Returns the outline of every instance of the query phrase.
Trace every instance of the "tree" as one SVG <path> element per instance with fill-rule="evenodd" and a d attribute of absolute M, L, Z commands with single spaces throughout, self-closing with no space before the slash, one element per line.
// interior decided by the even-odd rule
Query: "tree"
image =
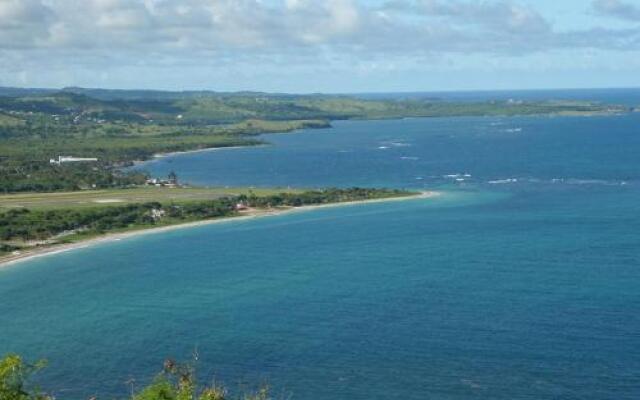
<path fill-rule="evenodd" d="M 178 178 L 176 173 L 172 169 L 168 175 L 168 181 L 173 184 L 177 184 L 178 182 Z"/>
<path fill-rule="evenodd" d="M 51 400 L 53 398 L 36 390 L 29 392 L 27 385 L 29 378 L 36 372 L 44 367 L 46 363 L 43 361 L 39 361 L 34 364 L 28 364 L 24 362 L 20 356 L 14 354 L 10 354 L 0 360 L 0 399 L 5 400 Z"/>
<path fill-rule="evenodd" d="M 227 389 L 220 385 L 203 386 L 197 384 L 195 369 L 192 364 L 180 364 L 168 359 L 164 364 L 163 370 L 150 385 L 137 392 L 132 391 L 130 400 L 224 400 L 230 398 Z M 29 389 L 27 383 L 32 374 L 43 368 L 46 364 L 43 360 L 32 365 L 24 362 L 20 356 L 11 354 L 0 360 L 0 400 L 54 400 L 54 398 L 35 390 Z M 256 393 L 245 393 L 234 398 L 245 400 L 271 400 L 268 387 L 262 387 Z"/>

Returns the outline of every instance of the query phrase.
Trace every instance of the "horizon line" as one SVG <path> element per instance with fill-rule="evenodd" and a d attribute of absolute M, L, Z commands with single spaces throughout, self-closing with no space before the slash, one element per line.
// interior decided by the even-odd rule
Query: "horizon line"
<path fill-rule="evenodd" d="M 0 89 L 56 91 L 62 91 L 74 89 L 87 90 L 119 91 L 123 92 L 127 91 L 179 93 L 200 92 L 220 93 L 221 94 L 229 93 L 233 94 L 242 93 L 258 93 L 280 95 L 359 95 L 404 94 L 454 93 L 484 93 L 499 92 L 503 93 L 514 92 L 536 92 L 559 91 L 578 91 L 601 90 L 640 90 L 640 86 L 613 86 L 591 87 L 552 87 L 530 88 L 488 89 L 445 89 L 441 90 L 381 91 L 332 92 L 311 91 L 299 92 L 285 92 L 243 89 L 233 90 L 197 89 L 130 88 L 88 87 L 83 86 L 43 87 L 15 86 L 10 86 L 0 85 Z"/>

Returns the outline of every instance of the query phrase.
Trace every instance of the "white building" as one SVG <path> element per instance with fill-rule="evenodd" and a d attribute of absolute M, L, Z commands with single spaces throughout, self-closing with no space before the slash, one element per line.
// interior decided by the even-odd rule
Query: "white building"
<path fill-rule="evenodd" d="M 96 162 L 99 160 L 96 158 L 84 158 L 69 156 L 59 156 L 57 160 L 55 159 L 50 159 L 50 164 L 60 165 L 60 164 L 72 162 Z"/>

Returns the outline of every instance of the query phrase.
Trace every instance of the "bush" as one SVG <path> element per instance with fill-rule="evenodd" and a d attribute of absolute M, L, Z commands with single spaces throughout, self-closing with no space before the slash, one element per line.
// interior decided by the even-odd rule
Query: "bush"
<path fill-rule="evenodd" d="M 206 386 L 199 386 L 196 379 L 195 368 L 190 364 L 179 364 L 171 360 L 167 360 L 161 373 L 154 379 L 152 383 L 136 393 L 132 393 L 131 400 L 223 400 L 230 399 L 227 389 L 223 386 L 218 385 Z M 28 381 L 31 376 L 46 365 L 45 361 L 40 361 L 34 364 L 26 364 L 19 355 L 11 354 L 0 360 L 0 400 L 54 400 L 54 398 L 28 386 Z M 242 394 L 234 398 L 240 400 L 271 400 L 268 387 L 263 387 L 254 393 Z"/>
<path fill-rule="evenodd" d="M 29 389 L 27 384 L 30 377 L 36 372 L 45 366 L 45 361 L 40 361 L 34 364 L 26 364 L 19 355 L 11 354 L 0 360 L 0 400 L 52 400 L 51 396 L 41 393 L 36 389 Z"/>

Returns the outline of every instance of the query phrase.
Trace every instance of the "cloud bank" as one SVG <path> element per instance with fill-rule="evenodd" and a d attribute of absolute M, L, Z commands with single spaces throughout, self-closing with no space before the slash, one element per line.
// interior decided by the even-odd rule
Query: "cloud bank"
<path fill-rule="evenodd" d="M 640 25 L 632 23 L 640 20 L 640 8 L 621 0 L 596 0 L 582 12 L 590 12 L 602 18 L 627 21 L 628 25 L 612 27 L 604 23 L 577 29 L 564 29 L 535 7 L 535 3 L 510 0 L 390 0 L 386 1 L 322 0 L 0 0 L 0 67 L 14 74 L 37 70 L 37 65 L 48 62 L 53 70 L 61 71 L 65 68 L 88 71 L 106 71 L 118 67 L 146 66 L 157 70 L 197 63 L 216 67 L 262 63 L 273 67 L 287 65 L 293 70 L 320 62 L 345 68 L 355 62 L 358 69 L 367 64 L 369 68 L 411 68 L 426 60 L 447 60 L 497 57 L 510 59 L 564 51 L 612 51 L 627 52 L 640 50 Z"/>
<path fill-rule="evenodd" d="M 619 0 L 595 0 L 593 3 L 593 7 L 598 14 L 632 21 L 640 21 L 640 6 L 635 5 Z"/>
<path fill-rule="evenodd" d="M 637 28 L 632 31 L 587 30 L 568 32 L 560 32 L 532 6 L 509 1 L 394 0 L 374 5 L 352 0 L 287 0 L 280 2 L 248 0 L 0 0 L 0 46 L 5 48 L 92 49 L 132 49 L 149 53 L 185 49 L 193 50 L 259 52 L 295 50 L 332 45 L 338 51 L 364 50 L 372 52 L 405 51 L 425 52 L 432 51 L 455 52 L 521 52 L 572 46 L 616 48 L 628 44 L 629 33 L 637 35 Z M 626 19 L 640 19 L 640 8 L 617 0 L 596 0 L 592 6 L 599 13 Z M 593 40 L 604 33 L 606 40 Z"/>

